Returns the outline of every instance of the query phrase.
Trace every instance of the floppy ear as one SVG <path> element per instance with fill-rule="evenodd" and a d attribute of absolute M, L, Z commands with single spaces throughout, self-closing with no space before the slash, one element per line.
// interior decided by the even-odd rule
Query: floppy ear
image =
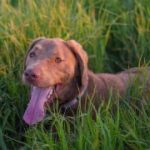
<path fill-rule="evenodd" d="M 74 40 L 70 40 L 66 42 L 71 51 L 73 52 L 75 56 L 78 63 L 79 68 L 80 80 L 79 78 L 80 82 L 80 86 L 79 84 L 80 88 L 79 86 L 80 90 L 80 96 L 82 96 L 87 86 L 88 80 L 88 57 L 86 52 L 79 43 Z"/>
<path fill-rule="evenodd" d="M 35 45 L 36 44 L 40 41 L 46 38 L 42 37 L 39 37 L 39 38 L 34 39 L 29 46 L 27 52 L 24 63 L 24 67 L 25 69 L 25 64 L 27 57 L 27 56 L 30 51 Z"/>

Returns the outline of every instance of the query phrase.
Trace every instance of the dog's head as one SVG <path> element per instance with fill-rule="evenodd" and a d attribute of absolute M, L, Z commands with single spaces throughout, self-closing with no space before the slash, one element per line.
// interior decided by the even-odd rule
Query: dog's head
<path fill-rule="evenodd" d="M 80 44 L 73 40 L 65 41 L 61 39 L 57 38 L 52 39 L 42 38 L 38 38 L 33 41 L 29 47 L 27 55 L 25 61 L 23 77 L 23 81 L 28 84 L 32 86 L 31 99 L 29 103 L 28 107 L 24 115 L 24 119 L 26 123 L 30 124 L 34 124 L 42 120 L 45 114 L 44 111 L 44 106 L 47 101 L 51 103 L 54 102 L 54 92 L 59 98 L 59 93 L 63 93 L 69 83 L 75 77 L 73 76 L 78 76 L 78 81 L 79 95 L 82 95 L 84 90 L 87 83 L 87 68 L 88 58 L 85 52 Z"/>

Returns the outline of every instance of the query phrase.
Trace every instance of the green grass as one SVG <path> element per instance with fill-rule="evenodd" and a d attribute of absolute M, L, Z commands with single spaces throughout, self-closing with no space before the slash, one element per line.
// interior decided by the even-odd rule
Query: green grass
<path fill-rule="evenodd" d="M 134 103 L 139 103 L 143 98 L 141 92 L 142 89 L 135 86 L 120 103 L 113 104 L 114 99 L 110 96 L 110 102 L 105 106 L 101 105 L 96 117 L 96 121 L 91 119 L 90 111 L 83 113 L 79 112 L 74 121 L 64 117 L 57 112 L 48 117 L 41 123 L 33 127 L 27 127 L 23 122 L 22 118 L 28 99 L 28 88 L 21 84 L 21 76 L 23 68 L 23 62 L 27 48 L 31 40 L 40 36 L 51 37 L 60 37 L 64 39 L 74 39 L 81 43 L 89 55 L 89 67 L 95 72 L 116 72 L 130 67 L 139 66 L 144 66 L 149 64 L 150 56 L 150 0 L 60 0 L 1 0 L 0 3 L 0 149 L 35 149 L 39 150 L 44 149 L 58 149 L 73 150 L 77 149 L 81 150 L 86 149 L 92 150 L 101 149 L 109 150 L 124 149 L 150 149 L 150 101 L 143 106 L 142 103 L 139 107 Z M 51 131 L 53 127 L 57 129 L 58 139 L 54 138 L 53 132 Z"/>

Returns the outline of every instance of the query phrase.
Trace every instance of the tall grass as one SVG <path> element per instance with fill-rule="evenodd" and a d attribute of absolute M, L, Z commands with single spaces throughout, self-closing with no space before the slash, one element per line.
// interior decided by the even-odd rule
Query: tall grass
<path fill-rule="evenodd" d="M 96 121 L 92 120 L 90 113 L 78 113 L 74 121 L 65 118 L 57 112 L 48 117 L 41 123 L 33 127 L 27 127 L 22 120 L 23 113 L 27 104 L 28 96 L 28 89 L 21 84 L 21 76 L 23 65 L 23 61 L 29 42 L 33 39 L 40 36 L 51 37 L 60 37 L 64 39 L 74 39 L 81 43 L 89 55 L 89 67 L 96 72 L 104 72 L 102 71 L 114 72 L 122 70 L 129 67 L 138 66 L 144 66 L 149 64 L 150 54 L 150 4 L 149 0 L 87 0 L 38 0 L 1 0 L 0 3 L 0 149 L 66 149 L 115 149 L 146 149 L 150 148 L 150 117 L 149 103 L 139 108 L 132 104 L 131 101 L 140 100 L 144 98 L 139 94 L 142 89 L 138 89 L 136 86 L 128 94 L 121 103 L 115 104 L 116 112 L 113 111 L 113 98 L 110 96 L 110 103 L 106 106 L 102 105 L 97 113 Z M 54 125 L 58 134 L 58 139 L 55 138 L 51 129 Z"/>

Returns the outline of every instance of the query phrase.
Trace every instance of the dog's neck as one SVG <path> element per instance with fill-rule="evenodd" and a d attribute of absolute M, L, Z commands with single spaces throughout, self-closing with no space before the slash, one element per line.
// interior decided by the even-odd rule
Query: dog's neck
<path fill-rule="evenodd" d="M 83 88 L 82 86 L 82 92 L 81 90 L 79 86 L 80 86 L 79 83 L 80 85 L 79 81 L 80 82 L 79 76 L 74 76 L 70 82 L 67 86 L 67 89 L 68 90 L 64 91 L 68 93 L 68 97 L 63 101 L 65 102 L 61 104 L 60 107 L 63 111 L 63 113 L 66 109 L 71 108 L 71 109 L 74 108 L 72 109 L 76 108 L 77 104 L 81 99 L 81 98 L 84 94 L 87 88 L 88 84 L 88 79 L 87 82 L 84 86 Z"/>

